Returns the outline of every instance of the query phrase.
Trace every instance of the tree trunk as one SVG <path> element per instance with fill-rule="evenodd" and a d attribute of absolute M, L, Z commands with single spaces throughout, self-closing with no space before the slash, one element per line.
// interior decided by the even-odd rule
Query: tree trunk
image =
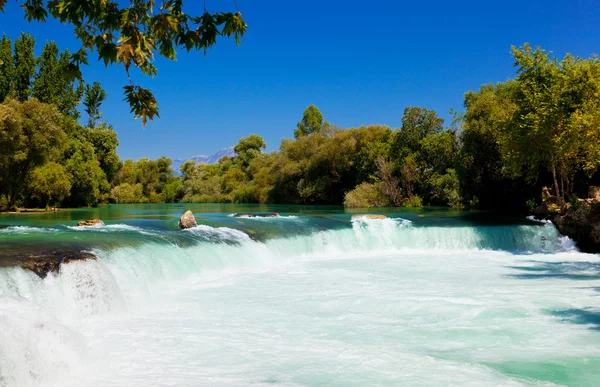
<path fill-rule="evenodd" d="M 555 194 L 558 200 L 561 205 L 564 203 L 560 190 L 557 178 L 556 168 L 556 164 L 555 163 L 554 158 L 552 158 L 552 170 L 554 185 L 555 190 Z"/>

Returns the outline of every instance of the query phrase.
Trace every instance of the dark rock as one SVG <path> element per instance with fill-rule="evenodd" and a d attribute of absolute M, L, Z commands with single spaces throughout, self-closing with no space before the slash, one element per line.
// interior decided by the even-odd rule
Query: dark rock
<path fill-rule="evenodd" d="M 98 219 L 91 219 L 89 220 L 79 221 L 77 225 L 78 226 L 87 226 L 85 227 L 92 226 L 103 226 L 105 225 L 104 222 Z"/>
<path fill-rule="evenodd" d="M 195 218 L 192 212 L 188 210 L 181 217 L 179 221 L 179 228 L 181 229 L 185 229 L 192 228 L 197 226 L 197 223 Z"/>
<path fill-rule="evenodd" d="M 551 218 L 551 220 L 561 234 L 566 235 L 573 239 L 581 250 L 585 252 L 596 253 L 600 252 L 600 202 L 593 199 L 588 199 L 579 202 L 576 208 L 571 207 Z"/>
<path fill-rule="evenodd" d="M 20 267 L 31 271 L 38 275 L 41 278 L 45 278 L 50 272 L 55 273 L 59 272 L 61 265 L 76 261 L 81 261 L 93 259 L 97 259 L 97 257 L 91 253 L 80 251 L 40 251 L 38 252 L 24 253 L 21 255 L 13 255 L 11 261 L 4 261 L 2 266 L 7 267 L 13 266 Z"/>

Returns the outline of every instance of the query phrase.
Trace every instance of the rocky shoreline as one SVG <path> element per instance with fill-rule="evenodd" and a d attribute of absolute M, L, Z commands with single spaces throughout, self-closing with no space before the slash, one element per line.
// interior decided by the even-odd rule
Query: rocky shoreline
<path fill-rule="evenodd" d="M 568 203 L 560 204 L 556 197 L 552 195 L 548 188 L 544 189 L 542 195 L 543 204 L 534 210 L 534 216 L 539 219 L 550 220 L 556 227 L 560 233 L 569 237 L 575 241 L 578 247 L 582 252 L 591 253 L 600 253 L 600 187 L 590 187 L 589 194 L 590 198 L 573 200 Z"/>

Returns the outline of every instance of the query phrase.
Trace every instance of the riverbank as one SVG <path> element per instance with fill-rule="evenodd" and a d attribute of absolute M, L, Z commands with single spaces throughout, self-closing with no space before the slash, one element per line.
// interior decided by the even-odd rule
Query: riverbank
<path fill-rule="evenodd" d="M 60 209 L 61 208 L 53 207 L 49 209 L 45 208 L 19 208 L 15 210 L 9 211 L 0 211 L 0 214 L 20 214 L 41 213 L 52 213 L 60 211 Z"/>

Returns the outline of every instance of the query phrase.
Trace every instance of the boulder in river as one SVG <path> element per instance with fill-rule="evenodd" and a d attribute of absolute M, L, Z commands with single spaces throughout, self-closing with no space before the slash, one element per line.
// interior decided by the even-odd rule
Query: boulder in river
<path fill-rule="evenodd" d="M 273 218 L 280 217 L 282 216 L 278 213 L 262 213 L 264 214 L 258 213 L 259 214 L 251 213 L 244 213 L 240 214 L 236 214 L 235 217 L 240 218 Z"/>
<path fill-rule="evenodd" d="M 188 210 L 181 217 L 179 221 L 179 228 L 181 229 L 185 229 L 192 228 L 197 226 L 197 223 L 195 218 L 192 212 Z"/>
<path fill-rule="evenodd" d="M 378 214 L 360 214 L 356 215 L 351 216 L 351 220 L 365 219 L 376 219 L 383 220 L 381 219 L 386 219 L 388 218 L 384 215 Z"/>
<path fill-rule="evenodd" d="M 77 225 L 80 226 L 87 226 L 85 227 L 94 226 L 103 226 L 105 225 L 104 222 L 98 219 L 91 219 L 89 220 L 79 221 Z"/>

